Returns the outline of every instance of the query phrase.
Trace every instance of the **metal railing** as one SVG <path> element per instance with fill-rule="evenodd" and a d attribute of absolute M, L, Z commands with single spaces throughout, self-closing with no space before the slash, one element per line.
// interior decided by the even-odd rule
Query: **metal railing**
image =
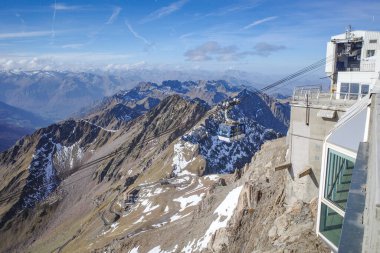
<path fill-rule="evenodd" d="M 375 71 L 375 67 L 376 65 L 374 61 L 362 61 L 361 63 L 361 67 L 360 71 L 365 72 L 373 72 Z"/>
<path fill-rule="evenodd" d="M 293 101 L 304 100 L 306 101 L 307 96 L 309 100 L 310 99 L 318 99 L 320 95 L 322 89 L 321 85 L 311 85 L 307 86 L 298 86 L 294 88 L 293 93 Z"/>
<path fill-rule="evenodd" d="M 337 98 L 341 100 L 359 100 L 368 94 L 351 93 L 347 92 L 334 92 L 333 95 Z"/>
<path fill-rule="evenodd" d="M 292 102 L 308 103 L 308 105 L 317 105 L 315 104 L 324 105 L 351 105 L 362 98 L 368 94 L 353 93 L 347 92 L 332 92 L 322 91 L 321 86 L 314 85 L 312 86 L 303 86 L 295 87 L 293 91 Z"/>
<path fill-rule="evenodd" d="M 337 67 L 337 71 L 346 72 L 374 72 L 376 64 L 375 63 L 373 60 L 363 60 L 359 63 L 361 64 L 352 64 L 346 67 L 341 67 L 343 66 Z"/>
<path fill-rule="evenodd" d="M 361 71 L 359 66 L 354 66 L 356 67 L 337 67 L 337 70 L 340 72 L 357 72 Z"/>

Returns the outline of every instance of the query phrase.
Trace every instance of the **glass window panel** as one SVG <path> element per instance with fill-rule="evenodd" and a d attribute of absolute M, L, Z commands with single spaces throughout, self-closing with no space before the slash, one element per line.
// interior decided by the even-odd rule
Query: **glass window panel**
<path fill-rule="evenodd" d="M 344 99 L 347 94 L 349 93 L 349 84 L 347 83 L 341 83 L 340 90 L 340 98 L 343 99 Z"/>
<path fill-rule="evenodd" d="M 333 244 L 338 248 L 340 240 L 341 234 L 343 221 L 343 217 L 341 216 L 336 212 L 332 209 L 327 206 L 323 203 L 321 203 L 320 224 L 319 230 L 321 234 Z"/>
<path fill-rule="evenodd" d="M 361 86 L 361 94 L 365 95 L 369 93 L 369 86 L 370 85 L 364 84 L 362 85 Z"/>
<path fill-rule="evenodd" d="M 326 175 L 325 190 L 324 197 L 332 202 L 336 206 L 345 211 L 352 175 L 352 171 L 354 167 L 354 159 L 333 150 L 329 148 L 328 153 L 328 159 Z"/>
<path fill-rule="evenodd" d="M 359 90 L 360 85 L 357 83 L 351 83 L 350 86 L 350 99 L 356 99 L 358 98 Z"/>
<path fill-rule="evenodd" d="M 351 83 L 350 86 L 350 93 L 359 93 L 359 84 L 357 83 Z"/>
<path fill-rule="evenodd" d="M 349 84 L 347 83 L 341 83 L 340 91 L 343 92 L 347 92 L 345 93 L 349 92 Z"/>
<path fill-rule="evenodd" d="M 367 55 L 365 56 L 370 57 L 371 57 L 375 55 L 375 50 L 367 50 Z"/>

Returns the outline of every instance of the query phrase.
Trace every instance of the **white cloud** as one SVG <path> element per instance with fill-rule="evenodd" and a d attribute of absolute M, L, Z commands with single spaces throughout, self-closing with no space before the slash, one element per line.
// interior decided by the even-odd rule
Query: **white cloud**
<path fill-rule="evenodd" d="M 40 37 L 49 36 L 51 33 L 51 31 L 34 31 L 30 32 L 25 32 L 7 33 L 0 33 L 0 39 L 6 39 L 21 38 L 36 37 Z"/>
<path fill-rule="evenodd" d="M 255 52 L 254 50 L 254 54 L 266 57 L 267 56 L 268 56 L 274 52 L 286 49 L 286 47 L 282 45 L 275 45 L 264 42 L 260 42 L 262 43 L 258 43 L 254 46 Z"/>
<path fill-rule="evenodd" d="M 138 62 L 130 64 L 110 64 L 106 65 L 104 69 L 107 71 L 122 71 L 136 69 L 141 69 L 146 67 L 147 65 L 148 64 L 144 61 L 139 61 L 141 62 Z"/>
<path fill-rule="evenodd" d="M 245 30 L 261 24 L 278 18 L 277 16 L 270 16 L 272 17 L 268 17 L 263 19 L 257 20 L 252 23 L 248 25 L 243 28 Z"/>
<path fill-rule="evenodd" d="M 51 68 L 48 61 L 42 60 L 36 57 L 20 58 L 14 57 L 16 58 L 6 58 L 2 57 L 0 61 L 0 68 L 4 70 L 12 70 L 16 69 L 29 70 L 50 70 Z"/>
<path fill-rule="evenodd" d="M 222 46 L 217 42 L 213 41 L 209 41 L 204 43 L 196 48 L 186 51 L 184 55 L 188 61 L 208 61 L 212 60 L 225 61 L 237 61 L 251 55 L 256 55 L 266 57 L 270 55 L 274 52 L 286 49 L 286 47 L 282 45 L 274 45 L 264 42 L 258 43 L 254 46 L 253 50 L 243 51 L 239 50 L 238 46 L 232 45 L 226 46 Z"/>
<path fill-rule="evenodd" d="M 119 15 L 122 9 L 123 8 L 117 7 L 115 7 L 112 14 L 111 15 L 106 23 L 108 25 L 114 23 L 114 22 L 117 18 Z"/>
<path fill-rule="evenodd" d="M 215 11 L 209 13 L 205 15 L 205 17 L 212 16 L 223 16 L 228 15 L 234 13 L 245 11 L 249 10 L 258 6 L 261 1 L 259 0 L 254 0 L 247 2 L 248 1 L 243 1 L 243 3 L 240 3 L 227 6 L 221 8 Z"/>
<path fill-rule="evenodd" d="M 97 69 L 97 68 L 104 69 L 106 65 L 113 64 L 125 64 L 125 62 L 130 61 L 131 55 L 123 54 L 97 53 L 90 52 L 85 53 L 63 53 L 57 54 L 33 55 L 28 54 L 18 55 L 0 55 L 0 69 L 7 70 L 15 70 L 15 69 L 28 71 L 39 70 L 63 70 L 61 71 L 70 70 L 75 71 Z"/>
<path fill-rule="evenodd" d="M 75 5 L 68 5 L 64 3 L 59 3 L 55 2 L 52 6 L 51 4 L 51 8 L 55 10 L 63 11 L 74 10 L 78 10 L 83 8 L 83 6 Z"/>
<path fill-rule="evenodd" d="M 207 61 L 212 60 L 215 58 L 222 61 L 227 61 L 236 60 L 236 59 L 239 55 L 237 47 L 233 45 L 222 47 L 218 42 L 212 41 L 208 41 L 210 42 L 206 42 L 199 46 L 193 49 L 189 50 L 185 52 L 185 57 L 186 57 L 188 61 Z"/>
<path fill-rule="evenodd" d="M 135 38 L 136 38 L 142 41 L 147 45 L 150 46 L 153 44 L 150 42 L 145 38 L 135 31 L 131 25 L 126 21 L 125 23 L 129 30 Z"/>
<path fill-rule="evenodd" d="M 163 7 L 153 12 L 147 16 L 143 19 L 140 21 L 143 23 L 149 22 L 154 20 L 159 19 L 181 9 L 188 1 L 189 0 L 179 0 L 179 1 L 171 3 L 170 5 Z"/>
<path fill-rule="evenodd" d="M 185 39 L 186 39 L 190 37 L 195 35 L 195 33 L 187 33 L 182 35 L 178 38 L 182 40 Z"/>
<path fill-rule="evenodd" d="M 72 44 L 68 44 L 62 45 L 62 48 L 74 49 L 78 49 L 82 48 L 85 44 L 81 43 L 74 43 Z"/>

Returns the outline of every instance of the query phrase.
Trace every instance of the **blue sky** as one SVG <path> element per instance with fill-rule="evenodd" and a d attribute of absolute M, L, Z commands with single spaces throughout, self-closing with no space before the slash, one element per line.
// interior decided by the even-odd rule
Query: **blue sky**
<path fill-rule="evenodd" d="M 356 30 L 380 30 L 380 1 L 370 0 L 355 1 L 325 0 L 314 1 L 254 0 L 158 0 L 88 1 L 2 0 L 0 4 L 0 68 L 49 69 L 74 69 L 97 68 L 114 69 L 151 67 L 173 69 L 198 69 L 214 71 L 222 71 L 230 69 L 259 72 L 270 75 L 275 69 L 277 73 L 289 73 L 324 57 L 326 42 L 332 35 L 344 32 L 346 25 L 351 24 Z"/>

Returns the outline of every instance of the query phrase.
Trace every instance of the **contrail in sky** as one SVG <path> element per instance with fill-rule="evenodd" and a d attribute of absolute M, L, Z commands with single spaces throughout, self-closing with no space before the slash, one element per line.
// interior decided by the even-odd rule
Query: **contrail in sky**
<path fill-rule="evenodd" d="M 52 41 L 51 39 L 51 44 L 54 44 L 55 34 L 55 27 L 56 11 L 56 4 L 57 6 L 56 0 L 55 0 L 54 5 L 53 15 L 52 20 L 52 30 L 51 37 Z"/>

